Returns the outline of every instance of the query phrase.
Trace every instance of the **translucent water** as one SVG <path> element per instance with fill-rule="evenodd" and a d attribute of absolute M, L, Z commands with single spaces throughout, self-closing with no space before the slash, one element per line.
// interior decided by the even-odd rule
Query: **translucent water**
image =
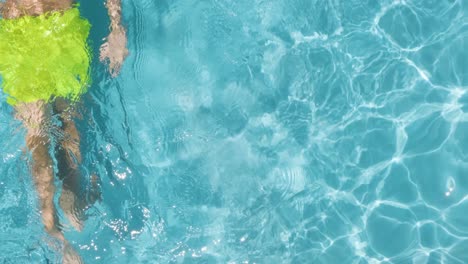
<path fill-rule="evenodd" d="M 64 233 L 87 263 L 468 263 L 468 92 L 468 3 L 463 0 L 328 0 L 125 0 L 123 10 L 129 34 L 130 55 L 119 77 L 113 80 L 96 60 L 93 67 L 93 86 L 83 99 L 82 118 L 77 121 L 82 136 L 83 178 L 95 173 L 101 178 L 102 200 L 87 211 L 88 218 L 81 234 L 68 227 Z M 24 131 L 2 96 L 0 110 L 0 259 L 6 263 L 45 263 L 61 259 L 43 228 L 37 206 L 37 200 L 24 154 Z M 84 1 L 80 8 L 93 25 L 91 42 L 96 52 L 108 30 L 103 3 Z"/>

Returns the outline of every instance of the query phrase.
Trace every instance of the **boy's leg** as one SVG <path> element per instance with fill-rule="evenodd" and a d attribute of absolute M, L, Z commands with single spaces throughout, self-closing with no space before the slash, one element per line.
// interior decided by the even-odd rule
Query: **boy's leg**
<path fill-rule="evenodd" d="M 74 116 L 74 112 L 73 110 L 64 99 L 59 98 L 55 101 L 54 110 L 59 116 L 61 123 L 61 134 L 58 139 L 58 144 L 55 151 L 56 155 L 58 170 L 58 175 L 62 183 L 62 191 L 59 199 L 59 203 L 65 215 L 74 228 L 81 231 L 82 227 L 82 219 L 83 212 L 82 197 L 80 197 L 80 180 L 79 165 L 81 162 L 81 153 L 79 148 L 80 140 L 79 133 L 73 120 Z"/>
<path fill-rule="evenodd" d="M 27 146 L 32 155 L 32 161 L 31 165 L 33 179 L 36 187 L 39 199 L 41 214 L 46 231 L 55 237 L 63 241 L 64 237 L 58 228 L 58 220 L 53 200 L 55 191 L 52 161 L 49 154 L 50 143 L 48 133 L 48 119 L 50 115 L 50 110 L 45 103 L 40 101 L 32 103 L 22 103 L 16 106 L 16 118 L 22 121 L 24 126 L 27 130 L 26 141 Z"/>
<path fill-rule="evenodd" d="M 59 118 L 61 122 L 61 134 L 58 139 L 58 145 L 56 150 L 58 163 L 59 175 L 60 178 L 63 182 L 64 188 L 76 190 L 76 193 L 79 193 L 79 176 L 78 170 L 81 163 L 80 140 L 80 136 L 75 124 L 74 120 L 77 116 L 77 114 L 74 107 L 69 104 L 65 99 L 57 98 L 54 104 L 54 112 L 59 115 Z"/>
<path fill-rule="evenodd" d="M 59 139 L 56 151 L 56 156 L 58 163 L 58 173 L 59 177 L 63 182 L 62 194 L 59 200 L 60 205 L 70 222 L 77 230 L 81 230 L 84 210 L 89 204 L 94 202 L 99 196 L 97 185 L 97 179 L 94 175 L 91 178 L 92 189 L 88 200 L 82 189 L 81 178 L 79 167 L 82 160 L 80 149 L 80 136 L 75 123 L 74 119 L 78 117 L 75 107 L 70 104 L 67 100 L 60 98 L 55 101 L 54 109 L 57 114 L 59 114 L 62 127 L 61 127 L 63 134 Z"/>

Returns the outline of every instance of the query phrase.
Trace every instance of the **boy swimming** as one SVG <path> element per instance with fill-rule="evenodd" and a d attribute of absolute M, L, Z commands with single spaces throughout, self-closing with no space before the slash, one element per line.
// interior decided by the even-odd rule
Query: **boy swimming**
<path fill-rule="evenodd" d="M 92 203 L 93 199 L 84 200 L 79 190 L 80 184 L 79 165 L 81 161 L 81 154 L 79 149 L 80 137 L 73 119 L 76 115 L 74 111 L 74 104 L 87 89 L 89 84 L 90 58 L 87 40 L 90 29 L 89 21 L 81 17 L 78 9 L 71 0 L 7 0 L 0 5 L 2 17 L 0 24 L 0 74 L 2 78 L 2 89 L 8 97 L 7 101 L 15 110 L 15 117 L 21 121 L 26 129 L 26 145 L 32 156 L 31 171 L 38 195 L 42 220 L 47 232 L 64 243 L 65 247 L 64 262 L 69 254 L 76 256 L 68 258 L 78 261 L 79 257 L 73 253 L 61 231 L 54 202 L 55 191 L 53 162 L 49 152 L 51 145 L 50 128 L 52 127 L 51 116 L 58 115 L 61 125 L 55 152 L 59 177 L 62 181 L 62 189 L 59 200 L 59 204 L 70 223 L 78 230 L 82 229 L 81 216 L 88 203 Z M 106 4 L 111 22 L 111 30 L 106 42 L 100 49 L 100 60 L 108 63 L 111 75 L 116 77 L 127 54 L 126 43 L 126 32 L 121 23 L 121 0 L 107 0 Z M 92 177 L 93 183 L 97 181 L 97 177 Z"/>

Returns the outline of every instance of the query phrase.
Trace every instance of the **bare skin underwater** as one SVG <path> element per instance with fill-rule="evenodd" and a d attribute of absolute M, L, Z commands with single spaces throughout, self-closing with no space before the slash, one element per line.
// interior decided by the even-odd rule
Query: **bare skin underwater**
<path fill-rule="evenodd" d="M 77 117 L 73 103 L 64 98 L 58 98 L 50 102 L 39 101 L 27 103 L 18 103 L 15 107 L 15 117 L 21 121 L 26 129 L 26 145 L 32 156 L 31 171 L 39 199 L 39 204 L 43 223 L 47 232 L 54 237 L 62 241 L 64 245 L 63 253 L 64 257 L 64 263 L 81 263 L 80 258 L 66 240 L 61 230 L 54 201 L 55 190 L 54 181 L 54 172 L 52 159 L 49 153 L 51 146 L 50 130 L 52 129 L 51 118 L 54 114 L 58 116 L 61 122 L 60 130 L 55 153 L 58 164 L 58 175 L 62 182 L 62 189 L 59 200 L 59 204 L 68 220 L 77 230 L 81 231 L 84 211 L 89 204 L 100 198 L 97 192 L 86 200 L 80 192 L 80 178 L 79 165 L 82 159 L 80 151 L 80 136 L 73 119 Z M 101 46 L 100 60 L 108 63 L 111 76 L 116 76 L 119 72 L 123 62 L 128 53 L 126 46 L 126 32 L 121 23 L 121 0 L 107 0 L 108 13 L 111 20 L 111 30 L 106 43 Z M 3 19 L 14 19 L 23 16 L 35 16 L 54 11 L 64 11 L 73 7 L 73 0 L 7 0 L 0 6 Z M 91 182 L 96 185 L 97 177 L 93 176 Z"/>

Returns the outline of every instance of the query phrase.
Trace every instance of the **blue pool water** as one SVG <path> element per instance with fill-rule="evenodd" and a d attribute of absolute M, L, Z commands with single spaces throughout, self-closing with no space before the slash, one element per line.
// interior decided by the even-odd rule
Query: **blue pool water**
<path fill-rule="evenodd" d="M 78 126 L 82 135 L 83 177 L 96 173 L 101 179 L 102 200 L 87 211 L 88 218 L 81 234 L 66 226 L 65 235 L 87 263 L 468 263 L 468 2 L 463 0 L 203 0 L 124 0 L 123 12 L 128 30 L 130 54 L 119 77 L 112 80 L 95 58 L 92 89 L 84 97 Z M 53 263 L 61 258 L 43 229 L 30 174 L 24 154 L 24 132 L 2 94 L 0 109 L 0 260 L 4 263 Z M 108 30 L 103 1 L 83 1 L 80 8 L 93 25 L 91 44 L 96 52 Z"/>

